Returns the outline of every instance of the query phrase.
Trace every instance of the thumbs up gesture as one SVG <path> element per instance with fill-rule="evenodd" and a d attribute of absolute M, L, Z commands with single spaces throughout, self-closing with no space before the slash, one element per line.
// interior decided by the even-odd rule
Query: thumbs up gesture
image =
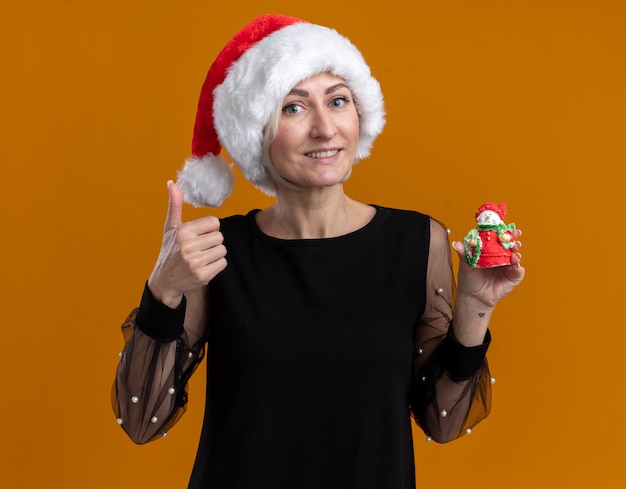
<path fill-rule="evenodd" d="M 155 266 L 148 281 L 148 286 L 154 297 L 169 307 L 175 308 L 180 304 L 183 295 L 206 285 L 220 272 L 226 267 L 226 249 L 223 243 L 223 236 L 219 230 L 220 220 L 213 216 L 206 216 L 183 224 L 182 218 L 183 196 L 176 183 L 169 181 L 168 186 L 169 197 L 168 210 L 160 252 Z"/>

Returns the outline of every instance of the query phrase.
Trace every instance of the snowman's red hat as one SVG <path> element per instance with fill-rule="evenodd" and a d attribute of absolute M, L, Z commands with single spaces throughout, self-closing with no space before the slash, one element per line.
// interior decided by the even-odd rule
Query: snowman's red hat
<path fill-rule="evenodd" d="M 228 162 L 219 154 L 223 146 L 232 160 L 249 181 L 268 195 L 275 194 L 275 183 L 263 162 L 262 145 L 264 129 L 271 115 L 292 88 L 300 82 L 322 72 L 329 72 L 345 80 L 353 94 L 359 115 L 360 133 L 355 163 L 369 155 L 373 143 L 385 124 L 384 102 L 380 87 L 358 49 L 347 39 L 332 29 L 283 15 L 265 15 L 255 19 L 235 35 L 219 54 L 209 70 L 200 95 L 192 144 L 192 155 L 178 175 L 178 183 L 186 201 L 194 205 L 217 207 L 231 194 L 235 178 Z"/>
<path fill-rule="evenodd" d="M 480 206 L 475 215 L 476 220 L 484 212 L 488 210 L 495 212 L 499 215 L 500 219 L 504 221 L 504 217 L 506 213 L 507 208 L 506 204 L 502 203 L 503 204 L 498 204 L 491 202 L 486 202 Z"/>

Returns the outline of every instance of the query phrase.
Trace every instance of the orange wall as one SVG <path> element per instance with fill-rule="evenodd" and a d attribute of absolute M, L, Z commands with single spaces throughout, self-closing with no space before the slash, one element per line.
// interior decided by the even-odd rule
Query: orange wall
<path fill-rule="evenodd" d="M 133 446 L 116 424 L 108 396 L 122 341 L 118 326 L 137 299 L 157 253 L 166 204 L 166 183 L 188 154 L 196 100 L 207 66 L 225 41 L 251 17 L 267 11 L 282 12 L 336 27 L 361 47 L 386 95 L 389 122 L 370 159 L 360 163 L 347 187 L 360 200 L 425 211 L 446 222 L 457 240 L 473 225 L 473 212 L 485 199 L 509 203 L 508 219 L 525 230 L 523 253 L 528 272 L 526 282 L 500 305 L 493 322 L 494 343 L 489 355 L 495 383 L 493 414 L 472 435 L 448 445 L 426 444 L 420 434 L 415 441 L 419 487 L 518 488 L 624 487 L 623 457 L 625 396 L 622 351 L 626 336 L 623 313 L 623 168 L 626 161 L 625 3 L 620 0 L 474 0 L 388 1 L 369 9 L 360 1 L 273 2 L 260 9 L 256 0 L 217 4 L 209 1 L 1 1 L 0 6 L 0 98 L 2 310 L 0 486 L 10 488 L 184 488 L 196 448 L 202 410 L 202 371 L 192 381 L 190 411 L 166 440 L 141 447 Z M 239 178 L 234 194 L 216 214 L 221 216 L 268 204 L 269 200 Z M 188 219 L 207 211 L 187 209 Z"/>

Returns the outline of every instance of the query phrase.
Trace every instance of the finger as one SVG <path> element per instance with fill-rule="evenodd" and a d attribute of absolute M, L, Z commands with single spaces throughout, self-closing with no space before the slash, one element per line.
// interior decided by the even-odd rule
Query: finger
<path fill-rule="evenodd" d="M 465 270 L 474 269 L 467 262 L 465 246 L 463 242 L 457 241 L 453 241 L 451 244 L 453 249 L 457 253 L 459 260 L 459 272 Z"/>
<path fill-rule="evenodd" d="M 191 253 L 186 256 L 186 260 L 192 270 L 199 270 L 225 257 L 227 253 L 226 248 L 223 244 L 219 244 L 208 249 Z"/>
<path fill-rule="evenodd" d="M 515 253 L 512 257 L 511 263 L 512 267 L 513 274 L 512 278 L 517 282 L 515 283 L 520 283 L 523 279 L 525 275 L 525 269 L 521 263 L 521 254 Z"/>
<path fill-rule="evenodd" d="M 176 228 L 176 240 L 183 251 L 187 253 L 192 253 L 205 250 L 223 242 L 223 236 L 219 229 L 220 224 L 219 219 L 212 216 L 207 216 L 192 221 L 188 221 L 181 224 Z"/>
<path fill-rule="evenodd" d="M 185 231 L 198 236 L 206 234 L 210 234 L 215 232 L 219 232 L 220 226 L 220 221 L 217 217 L 213 216 L 206 216 L 184 223 Z"/>
<path fill-rule="evenodd" d="M 205 266 L 209 266 L 224 259 L 227 253 L 225 245 L 218 245 L 204 252 L 205 256 Z"/>
<path fill-rule="evenodd" d="M 463 255 L 464 257 L 465 251 L 464 245 L 461 242 L 455 241 L 454 240 L 451 244 L 452 248 L 460 255 Z"/>
<path fill-rule="evenodd" d="M 204 278 L 203 283 L 207 284 L 219 273 L 225 269 L 227 265 L 227 261 L 225 257 L 222 257 L 217 260 L 213 261 L 205 266 L 203 269 Z"/>
<path fill-rule="evenodd" d="M 201 261 L 203 260 L 201 257 L 214 248 L 219 246 L 223 246 L 223 235 L 219 232 L 197 235 L 187 233 L 188 229 L 185 227 L 181 226 L 177 232 L 177 238 L 179 241 L 180 251 L 183 257 L 189 260 L 196 260 L 199 256 Z"/>
<path fill-rule="evenodd" d="M 220 231 L 204 234 L 200 236 L 199 235 L 197 244 L 200 250 L 204 251 L 209 250 L 218 246 L 223 245 L 224 238 Z"/>
<path fill-rule="evenodd" d="M 193 266 L 193 275 L 198 284 L 205 285 L 211 281 L 217 274 L 226 268 L 227 264 L 225 248 L 220 249 L 218 247 L 210 252 L 211 255 L 210 260 L 206 255 L 198 259 L 202 260 L 192 264 Z"/>
<path fill-rule="evenodd" d="M 520 241 L 515 241 L 513 247 L 509 250 L 514 253 L 518 251 L 521 247 L 522 246 L 522 242 Z"/>
<path fill-rule="evenodd" d="M 168 205 L 168 210 L 164 228 L 165 232 L 178 227 L 182 222 L 182 217 L 183 199 L 182 194 L 176 183 L 170 180 L 167 184 L 169 196 Z"/>

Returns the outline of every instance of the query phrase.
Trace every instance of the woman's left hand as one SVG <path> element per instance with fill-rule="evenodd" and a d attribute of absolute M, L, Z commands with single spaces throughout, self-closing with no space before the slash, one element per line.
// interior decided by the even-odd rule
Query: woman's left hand
<path fill-rule="evenodd" d="M 483 303 L 487 307 L 493 308 L 498 302 L 512 291 L 524 279 L 525 269 L 520 263 L 521 257 L 519 251 L 521 244 L 519 238 L 522 233 L 519 229 L 512 232 L 516 244 L 512 248 L 511 265 L 487 268 L 473 268 L 468 265 L 465 258 L 465 250 L 462 241 L 453 242 L 452 246 L 459 256 L 459 261 L 457 298 L 462 297 Z"/>

